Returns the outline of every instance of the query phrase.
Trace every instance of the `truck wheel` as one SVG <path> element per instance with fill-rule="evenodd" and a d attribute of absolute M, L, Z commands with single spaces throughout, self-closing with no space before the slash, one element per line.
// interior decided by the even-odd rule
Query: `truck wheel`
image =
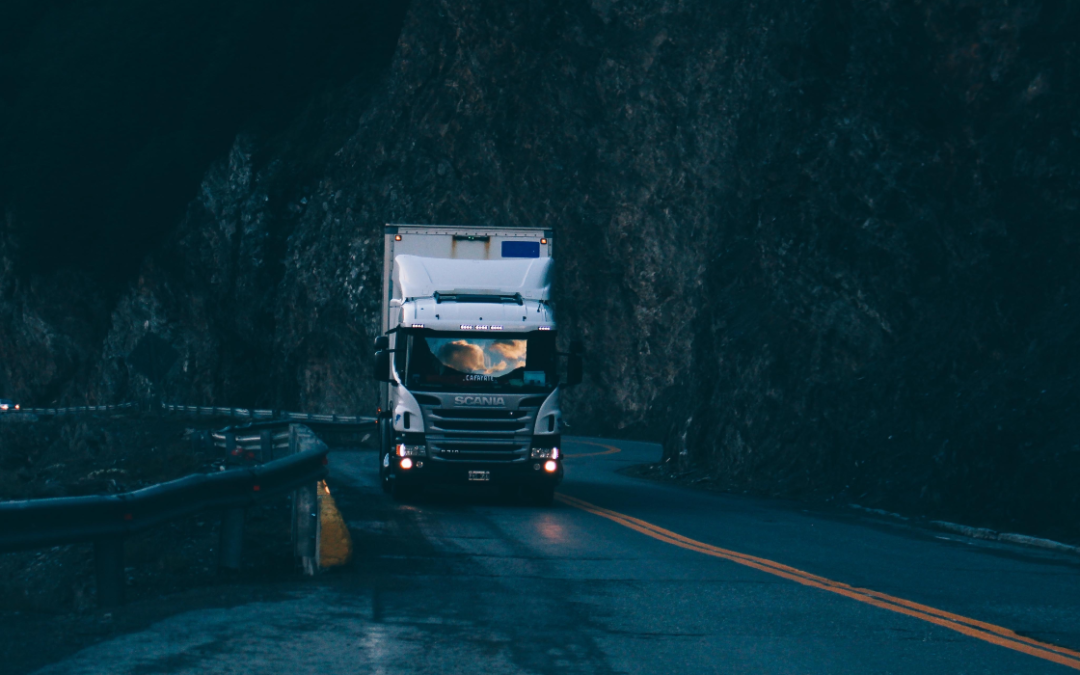
<path fill-rule="evenodd" d="M 392 483 L 388 466 L 389 455 L 380 451 L 379 479 L 382 490 L 386 493 L 390 493 L 392 488 Z"/>
<path fill-rule="evenodd" d="M 383 491 L 387 493 L 391 492 L 392 485 L 391 484 L 389 462 L 390 451 L 392 444 L 392 431 L 388 422 L 384 420 L 379 420 L 379 467 L 378 467 L 380 483 Z"/>

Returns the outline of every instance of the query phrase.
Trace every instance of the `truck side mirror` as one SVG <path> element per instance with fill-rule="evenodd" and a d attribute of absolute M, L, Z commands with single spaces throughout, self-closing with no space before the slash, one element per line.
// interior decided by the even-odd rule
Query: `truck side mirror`
<path fill-rule="evenodd" d="M 375 353 L 374 378 L 379 381 L 388 382 L 391 380 L 390 362 L 390 352 L 386 350 L 380 350 Z"/>
<path fill-rule="evenodd" d="M 374 343 L 374 347 L 375 351 L 385 350 L 389 350 L 389 340 L 388 336 L 383 335 L 375 338 Z"/>
<path fill-rule="evenodd" d="M 569 354 L 567 364 L 567 377 L 566 386 L 573 386 L 581 383 L 583 375 L 583 362 L 581 354 Z"/>

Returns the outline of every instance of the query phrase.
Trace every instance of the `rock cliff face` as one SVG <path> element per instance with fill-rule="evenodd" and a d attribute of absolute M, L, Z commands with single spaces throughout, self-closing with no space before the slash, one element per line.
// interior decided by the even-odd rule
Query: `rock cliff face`
<path fill-rule="evenodd" d="M 72 391 L 85 391 L 97 363 L 97 350 L 108 331 L 109 297 L 95 288 L 94 280 L 79 272 L 65 271 L 44 277 L 22 277 L 15 270 L 20 248 L 10 235 L 12 215 L 8 214 L 6 219 L 0 222 L 0 392 L 0 397 L 47 406 L 63 399 Z"/>
<path fill-rule="evenodd" d="M 318 155 L 304 163 L 258 135 L 243 135 L 206 176 L 186 215 L 116 305 L 89 383 L 98 399 L 127 398 L 150 387 L 123 359 L 147 331 L 163 336 L 181 355 L 162 388 L 167 399 L 352 411 L 373 406 L 369 348 L 377 326 L 383 222 L 439 222 L 543 226 L 557 230 L 557 307 L 567 334 L 587 344 L 587 382 L 567 398 L 575 430 L 644 434 L 664 442 L 669 458 L 684 469 L 695 466 L 729 488 L 857 502 L 1061 534 L 1079 523 L 1080 436 L 1074 352 L 1080 341 L 1077 211 L 1080 207 L 1080 11 L 1070 3 L 1030 0 L 853 3 L 840 0 L 721 3 L 678 0 L 436 0 L 411 5 L 392 63 L 371 95 L 340 95 L 332 101 L 332 117 L 350 126 L 344 141 L 320 150 L 318 135 L 298 138 Z M 97 336 L 87 329 L 80 350 Z"/>

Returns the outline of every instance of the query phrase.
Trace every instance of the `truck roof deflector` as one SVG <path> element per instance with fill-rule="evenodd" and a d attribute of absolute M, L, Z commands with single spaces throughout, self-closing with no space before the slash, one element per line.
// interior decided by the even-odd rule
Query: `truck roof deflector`
<path fill-rule="evenodd" d="M 520 306 L 524 304 L 523 298 L 520 293 L 506 294 L 486 294 L 464 293 L 459 292 L 441 293 L 437 291 L 433 293 L 433 297 L 436 303 L 449 302 L 480 303 L 494 303 L 513 302 Z"/>

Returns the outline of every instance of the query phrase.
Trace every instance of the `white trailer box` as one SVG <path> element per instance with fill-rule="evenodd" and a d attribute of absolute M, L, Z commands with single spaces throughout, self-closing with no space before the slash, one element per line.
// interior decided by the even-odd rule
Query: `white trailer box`
<path fill-rule="evenodd" d="M 384 265 L 383 282 L 382 327 L 384 333 L 390 330 L 389 315 L 389 302 L 393 289 L 390 283 L 396 257 L 404 255 L 455 260 L 534 260 L 551 258 L 553 246 L 553 231 L 536 228 L 491 227 L 436 225 L 386 225 L 384 233 Z"/>

